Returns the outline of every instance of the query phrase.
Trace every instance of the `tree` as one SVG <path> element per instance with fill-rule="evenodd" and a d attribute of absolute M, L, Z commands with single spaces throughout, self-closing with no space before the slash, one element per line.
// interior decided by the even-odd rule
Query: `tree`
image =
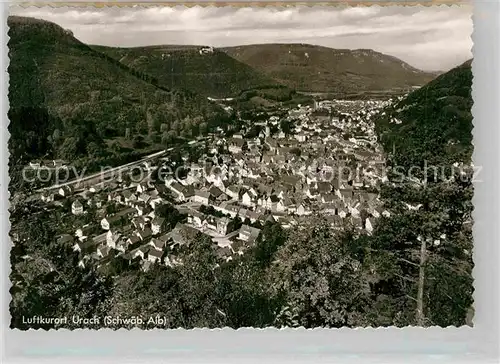
<path fill-rule="evenodd" d="M 179 284 L 182 288 L 182 292 L 180 296 L 180 303 L 182 310 L 183 322 L 185 323 L 184 328 L 203 327 L 219 327 L 224 326 L 226 318 L 225 313 L 220 311 L 220 303 L 217 298 L 216 291 L 218 281 L 216 269 L 217 260 L 212 245 L 213 244 L 210 238 L 199 234 L 191 244 L 190 248 L 191 252 L 183 256 L 183 265 L 175 268 L 180 273 Z"/>
<path fill-rule="evenodd" d="M 144 139 L 145 138 L 141 135 L 135 135 L 133 139 L 133 147 L 138 149 L 143 148 L 145 144 Z"/>
<path fill-rule="evenodd" d="M 291 134 L 294 127 L 293 122 L 287 119 L 283 119 L 280 121 L 280 125 L 281 131 L 287 135 Z"/>
<path fill-rule="evenodd" d="M 58 153 L 61 158 L 70 161 L 76 158 L 78 154 L 78 147 L 77 145 L 78 141 L 76 138 L 72 137 L 68 137 L 66 138 L 65 138 L 60 147 Z"/>
<path fill-rule="evenodd" d="M 276 264 L 270 272 L 270 285 L 273 298 L 283 296 L 283 304 L 276 320 L 276 326 L 303 326 L 307 328 L 320 326 L 335 327 L 367 325 L 363 316 L 365 309 L 370 306 L 370 292 L 369 285 L 361 270 L 361 262 L 347 254 L 343 250 L 342 239 L 330 229 L 326 222 L 319 221 L 291 233 L 288 240 L 278 251 Z"/>
<path fill-rule="evenodd" d="M 54 130 L 54 131 L 52 135 L 52 139 L 54 142 L 58 142 L 61 137 L 61 133 L 59 129 L 57 128 L 55 129 Z"/>
<path fill-rule="evenodd" d="M 179 212 L 173 205 L 169 204 L 163 204 L 158 206 L 155 210 L 156 215 L 159 217 L 165 218 L 166 223 L 169 229 L 173 228 L 180 222 L 185 221 L 187 215 L 179 213 Z"/>
<path fill-rule="evenodd" d="M 263 228 L 260 236 L 254 248 L 253 249 L 253 253 L 257 262 L 263 267 L 267 267 L 271 262 L 273 258 L 275 253 L 285 242 L 287 237 L 285 232 L 279 223 L 273 222 L 266 222 Z"/>
<path fill-rule="evenodd" d="M 87 153 L 88 153 L 90 157 L 100 157 L 103 151 L 101 147 L 96 143 L 92 141 L 87 144 Z"/>
<path fill-rule="evenodd" d="M 109 279 L 98 274 L 93 266 L 82 268 L 78 267 L 79 258 L 70 245 L 58 242 L 54 238 L 59 233 L 52 227 L 60 225 L 60 220 L 49 213 L 45 212 L 39 214 L 31 214 L 29 221 L 20 220 L 16 225 L 20 233 L 21 242 L 24 246 L 24 252 L 30 258 L 24 259 L 14 259 L 18 262 L 12 266 L 11 280 L 13 284 L 11 290 L 12 300 L 10 305 L 11 319 L 11 327 L 23 329 L 32 328 L 41 328 L 45 329 L 62 327 L 67 328 L 75 328 L 70 319 L 66 325 L 54 323 L 28 324 L 23 321 L 23 317 L 43 316 L 48 317 L 71 317 L 75 315 L 82 317 L 105 316 L 105 302 L 111 292 L 111 283 Z"/>

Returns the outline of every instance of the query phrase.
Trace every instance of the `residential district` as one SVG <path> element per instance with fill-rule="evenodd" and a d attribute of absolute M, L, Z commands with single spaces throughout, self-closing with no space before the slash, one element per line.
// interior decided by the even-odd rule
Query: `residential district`
<path fill-rule="evenodd" d="M 81 255 L 79 265 L 94 264 L 103 266 L 115 259 L 136 260 L 145 271 L 155 264 L 171 266 L 182 263 L 178 253 L 180 249 L 188 249 L 195 236 L 200 233 L 213 240 L 213 247 L 222 262 L 232 260 L 254 244 L 259 237 L 263 226 L 269 221 L 281 224 L 283 228 L 298 226 L 311 217 L 321 215 L 336 229 L 349 225 L 361 232 L 371 234 L 377 217 L 390 215 L 382 206 L 378 197 L 378 188 L 385 179 L 384 169 L 385 157 L 377 138 L 371 118 L 391 101 L 360 101 L 324 100 L 309 106 L 299 106 L 279 116 L 274 115 L 258 122 L 249 120 L 230 135 L 222 129 L 189 143 L 204 151 L 195 161 L 187 152 L 180 161 L 173 161 L 168 152 L 158 153 L 159 157 L 141 162 L 136 166 L 146 172 L 142 180 L 136 181 L 122 176 L 80 186 L 69 183 L 57 188 L 47 188 L 41 195 L 42 201 L 77 216 L 85 215 L 92 209 L 96 218 L 59 237 L 60 241 L 71 245 Z M 173 222 L 160 210 L 165 208 L 181 217 Z M 158 177 L 166 165 L 171 167 L 162 179 Z M 63 163 L 55 160 L 54 166 Z"/>

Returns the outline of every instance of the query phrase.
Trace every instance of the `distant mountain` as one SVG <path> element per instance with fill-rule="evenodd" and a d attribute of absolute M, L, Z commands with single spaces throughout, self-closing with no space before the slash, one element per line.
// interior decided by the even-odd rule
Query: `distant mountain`
<path fill-rule="evenodd" d="M 158 79 L 159 85 L 174 89 L 186 89 L 208 97 L 220 98 L 237 96 L 245 90 L 279 86 L 279 82 L 253 69 L 249 66 L 231 57 L 224 52 L 208 47 L 194 46 L 161 45 L 163 46 L 154 46 L 130 48 L 122 48 L 99 46 L 91 46 L 96 50 L 112 57 L 129 67 L 151 75 Z"/>
<path fill-rule="evenodd" d="M 352 50 L 342 49 L 336 49 L 306 44 L 259 44 L 222 48 L 227 54 L 284 84 L 299 91 L 334 93 L 358 93 L 362 91 L 382 91 L 406 89 L 416 86 L 421 86 L 432 80 L 436 74 L 423 72 L 394 57 L 367 49 Z"/>
<path fill-rule="evenodd" d="M 473 148 L 472 141 L 472 118 L 471 109 L 473 102 L 471 94 L 472 82 L 471 59 L 463 64 L 441 75 L 423 87 L 410 93 L 404 98 L 387 110 L 380 117 L 376 125 L 384 147 L 390 153 L 394 152 L 392 157 L 396 165 L 407 167 L 420 166 L 426 160 L 428 165 L 441 166 L 450 166 L 456 162 L 470 163 Z"/>
<path fill-rule="evenodd" d="M 10 16 L 8 22 L 10 39 L 8 43 L 10 60 L 9 69 L 10 83 L 9 87 L 11 147 L 13 157 L 36 156 L 48 154 L 72 156 L 90 154 L 96 151 L 90 151 L 89 142 L 97 143 L 99 148 L 104 145 L 102 140 L 136 134 L 150 135 L 171 130 L 177 134 L 189 134 L 192 126 L 200 122 L 197 118 L 211 113 L 216 107 L 204 97 L 185 91 L 172 91 L 160 86 L 154 77 L 129 68 L 125 65 L 77 40 L 70 31 L 50 22 L 31 18 Z M 70 136 L 74 141 L 64 143 Z"/>

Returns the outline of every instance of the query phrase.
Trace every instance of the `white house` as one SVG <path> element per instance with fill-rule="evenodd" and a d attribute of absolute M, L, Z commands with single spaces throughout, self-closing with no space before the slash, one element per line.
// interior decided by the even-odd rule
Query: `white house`
<path fill-rule="evenodd" d="M 43 192 L 41 195 L 41 200 L 45 202 L 53 202 L 55 197 L 54 194 L 55 193 L 47 192 Z"/>
<path fill-rule="evenodd" d="M 250 191 L 246 191 L 242 196 L 241 201 L 242 205 L 244 205 L 250 207 L 254 207 L 255 205 L 254 198 L 256 197 L 255 194 Z"/>
<path fill-rule="evenodd" d="M 77 215 L 83 214 L 83 207 L 82 203 L 78 200 L 76 200 L 72 203 L 71 208 L 72 214 Z"/>
<path fill-rule="evenodd" d="M 114 248 L 116 248 L 118 240 L 120 239 L 121 235 L 118 231 L 114 231 L 110 230 L 106 233 L 106 244 L 111 247 Z"/>
<path fill-rule="evenodd" d="M 64 196 L 62 197 L 67 197 L 73 193 L 73 189 L 68 185 L 66 186 L 60 187 L 58 191 L 59 195 Z"/>
<path fill-rule="evenodd" d="M 156 217 L 152 222 L 151 228 L 152 230 L 152 234 L 155 235 L 160 233 L 163 232 L 165 225 L 165 219 L 160 217 Z"/>
<path fill-rule="evenodd" d="M 372 233 L 373 231 L 373 224 L 371 219 L 369 218 L 367 218 L 365 222 L 365 229 L 366 229 L 368 233 Z"/>

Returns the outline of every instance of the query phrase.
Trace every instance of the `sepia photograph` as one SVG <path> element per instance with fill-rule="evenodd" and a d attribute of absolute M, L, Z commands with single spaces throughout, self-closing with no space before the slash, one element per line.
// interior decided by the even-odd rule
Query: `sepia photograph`
<path fill-rule="evenodd" d="M 8 53 L 10 240 L 10 329 L 87 329 L 298 328 L 474 326 L 473 237 L 473 182 L 481 181 L 481 168 L 472 164 L 472 5 L 421 7 L 401 6 L 373 7 L 324 6 L 256 7 L 32 7 L 10 6 L 8 20 Z"/>

